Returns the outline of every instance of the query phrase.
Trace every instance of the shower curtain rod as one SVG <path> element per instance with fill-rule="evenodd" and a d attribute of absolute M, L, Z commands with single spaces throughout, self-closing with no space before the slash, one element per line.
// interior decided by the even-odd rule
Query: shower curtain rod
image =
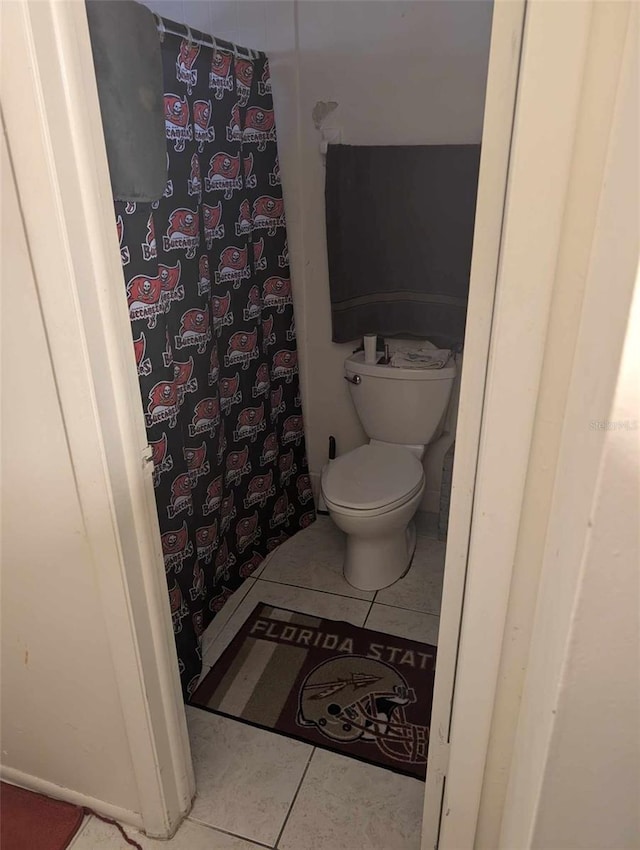
<path fill-rule="evenodd" d="M 154 13 L 157 28 L 160 34 L 160 40 L 162 41 L 166 33 L 185 38 L 191 43 L 209 47 L 219 52 L 230 53 L 237 58 L 256 59 L 265 57 L 264 52 L 236 45 L 187 26 L 162 17 Z"/>

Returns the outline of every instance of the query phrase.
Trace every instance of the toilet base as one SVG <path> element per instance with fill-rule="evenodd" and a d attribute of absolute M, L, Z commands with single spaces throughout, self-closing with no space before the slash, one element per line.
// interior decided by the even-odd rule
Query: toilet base
<path fill-rule="evenodd" d="M 362 537 L 349 533 L 346 540 L 346 549 L 343 570 L 345 579 L 355 588 L 366 591 L 377 591 L 389 586 L 405 575 L 410 567 L 416 547 L 416 531 L 415 524 L 412 520 L 405 528 L 378 536 L 370 536 Z"/>

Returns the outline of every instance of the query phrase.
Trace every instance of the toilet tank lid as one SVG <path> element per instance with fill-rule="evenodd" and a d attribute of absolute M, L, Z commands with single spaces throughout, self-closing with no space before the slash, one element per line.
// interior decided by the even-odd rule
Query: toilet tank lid
<path fill-rule="evenodd" d="M 326 497 L 335 504 L 353 509 L 370 510 L 383 507 L 410 498 L 422 484 L 423 468 L 417 457 L 404 447 L 385 444 L 369 444 L 355 449 L 339 457 L 328 465 L 323 476 L 322 486 Z"/>
<path fill-rule="evenodd" d="M 423 381 L 446 380 L 451 380 L 455 378 L 457 370 L 455 360 L 453 356 L 446 366 L 440 369 L 416 368 L 408 368 L 396 367 L 386 364 L 372 364 L 364 362 L 364 351 L 357 351 L 345 359 L 345 370 L 349 375 L 358 374 L 381 378 L 390 378 L 404 380 L 419 380 Z"/>

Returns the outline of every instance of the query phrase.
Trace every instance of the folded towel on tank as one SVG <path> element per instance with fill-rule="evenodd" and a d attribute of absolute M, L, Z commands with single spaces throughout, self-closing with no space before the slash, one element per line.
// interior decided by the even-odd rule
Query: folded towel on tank
<path fill-rule="evenodd" d="M 396 350 L 392 355 L 390 359 L 390 365 L 394 367 L 416 369 L 440 369 L 445 367 L 451 358 L 452 354 L 451 349 L 421 348 L 406 350 Z"/>

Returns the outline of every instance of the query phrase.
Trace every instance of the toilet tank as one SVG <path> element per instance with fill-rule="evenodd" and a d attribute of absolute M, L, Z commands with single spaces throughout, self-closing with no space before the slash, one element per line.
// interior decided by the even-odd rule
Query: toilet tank
<path fill-rule="evenodd" d="M 408 369 L 379 364 L 364 363 L 364 352 L 359 351 L 345 359 L 345 375 L 349 382 L 350 393 L 363 428 L 369 438 L 389 443 L 427 445 L 438 433 L 447 409 L 456 373 L 456 367 L 453 359 L 443 369 Z"/>

